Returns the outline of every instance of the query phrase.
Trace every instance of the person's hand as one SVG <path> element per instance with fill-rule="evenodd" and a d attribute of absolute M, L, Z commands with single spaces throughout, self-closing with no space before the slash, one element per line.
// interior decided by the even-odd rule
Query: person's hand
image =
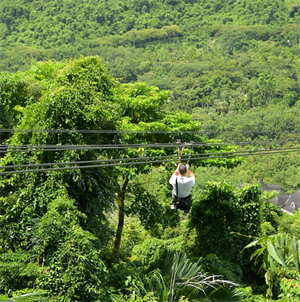
<path fill-rule="evenodd" d="M 189 171 L 189 164 L 186 164 L 187 171 Z"/>

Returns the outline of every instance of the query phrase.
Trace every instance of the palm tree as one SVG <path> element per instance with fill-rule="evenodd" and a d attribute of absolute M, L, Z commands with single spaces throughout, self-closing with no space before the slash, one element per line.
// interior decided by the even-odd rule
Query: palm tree
<path fill-rule="evenodd" d="M 27 293 L 28 294 L 23 294 L 19 296 L 13 298 L 7 299 L 0 299 L 3 302 L 20 302 L 18 301 L 26 302 L 30 302 L 37 301 L 41 302 L 42 301 L 47 301 L 42 299 L 46 297 L 44 296 L 48 293 L 46 291 L 40 290 L 36 290 L 38 291 Z"/>
<path fill-rule="evenodd" d="M 152 272 L 147 280 L 149 285 L 149 290 L 154 292 L 159 301 L 164 302 L 174 302 L 183 297 L 190 301 L 205 301 L 209 302 L 216 301 L 239 301 L 240 293 L 233 289 L 238 285 L 233 282 L 226 280 L 224 280 L 218 275 L 209 276 L 205 273 L 201 272 L 201 268 L 198 263 L 192 263 L 187 257 L 187 255 L 178 252 L 174 255 L 173 259 L 169 257 L 166 263 L 165 268 L 161 271 L 157 269 Z"/>

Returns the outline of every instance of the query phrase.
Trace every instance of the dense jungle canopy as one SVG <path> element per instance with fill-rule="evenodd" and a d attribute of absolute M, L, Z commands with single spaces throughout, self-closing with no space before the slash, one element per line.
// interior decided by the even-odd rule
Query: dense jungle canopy
<path fill-rule="evenodd" d="M 0 0 L 0 301 L 156 302 L 223 301 L 260 302 L 275 300 L 283 302 L 300 300 L 300 254 L 299 211 L 290 216 L 268 201 L 279 192 L 261 192 L 257 179 L 261 178 L 267 183 L 280 184 L 288 195 L 300 189 L 299 140 L 300 123 L 299 48 L 300 3 L 289 0 L 83 0 Z M 167 182 L 175 169 L 177 152 L 176 141 L 196 142 L 192 153 L 201 155 L 204 159 L 191 160 L 191 169 L 196 176 L 191 213 L 186 214 L 179 210 L 171 210 L 171 186 Z M 120 163 L 120 159 L 131 159 L 130 165 L 75 169 L 74 164 L 111 162 Z M 140 147 L 104 149 L 94 146 L 136 144 Z M 68 149 L 48 151 L 46 146 L 74 146 Z M 23 169 L 40 169 L 40 172 L 20 173 Z M 265 153 L 279 150 L 290 150 L 285 153 Z M 90 134 L 73 130 L 77 129 L 90 130 Z M 232 156 L 214 157 L 225 152 Z M 149 157 L 163 161 L 152 163 Z M 260 156 L 253 154 L 255 150 L 263 152 Z M 142 159 L 146 162 L 142 166 L 137 162 Z M 33 129 L 25 133 L 20 129 Z"/>
<path fill-rule="evenodd" d="M 139 81 L 172 91 L 170 110 L 182 109 L 194 113 L 194 118 L 209 121 L 214 112 L 237 114 L 258 106 L 271 106 L 282 102 L 291 108 L 299 98 L 298 76 L 299 52 L 299 37 L 300 7 L 295 1 L 275 1 L 271 0 L 257 1 L 189 1 L 178 0 L 166 1 L 91 1 L 81 1 L 80 4 L 73 1 L 15 1 L 1 0 L 0 31 L 2 35 L 1 40 L 0 66 L 1 70 L 13 71 L 29 69 L 31 60 L 61 60 L 82 55 L 99 55 L 104 61 L 111 75 L 123 83 Z M 216 123 L 219 127 L 222 120 Z"/>

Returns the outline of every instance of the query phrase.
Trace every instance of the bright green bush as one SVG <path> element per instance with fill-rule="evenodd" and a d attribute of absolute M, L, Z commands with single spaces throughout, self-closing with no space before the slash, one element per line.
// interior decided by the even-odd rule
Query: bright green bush
<path fill-rule="evenodd" d="M 165 240 L 155 238 L 151 238 L 147 239 L 141 244 L 135 246 L 132 252 L 132 257 L 138 265 L 142 266 L 144 272 L 148 272 L 153 270 L 156 268 L 162 267 L 168 255 L 172 254 L 176 251 L 180 251 L 182 245 L 183 237 L 181 236 L 173 239 Z"/>
<path fill-rule="evenodd" d="M 299 280 L 292 279 L 282 278 L 280 282 L 280 286 L 281 292 L 279 296 L 281 299 L 279 300 L 283 302 L 294 301 L 298 301 L 300 298 L 300 284 Z"/>

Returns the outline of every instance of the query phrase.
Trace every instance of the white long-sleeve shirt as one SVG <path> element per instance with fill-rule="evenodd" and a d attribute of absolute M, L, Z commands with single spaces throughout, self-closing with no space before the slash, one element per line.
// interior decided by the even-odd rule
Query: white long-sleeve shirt
<path fill-rule="evenodd" d="M 173 174 L 170 179 L 169 182 L 173 187 L 172 193 L 176 195 L 176 179 L 177 177 L 178 187 L 178 197 L 181 198 L 187 197 L 187 196 L 191 194 L 191 189 L 195 184 L 195 177 L 179 176 L 181 175 L 175 176 L 177 175 Z"/>

